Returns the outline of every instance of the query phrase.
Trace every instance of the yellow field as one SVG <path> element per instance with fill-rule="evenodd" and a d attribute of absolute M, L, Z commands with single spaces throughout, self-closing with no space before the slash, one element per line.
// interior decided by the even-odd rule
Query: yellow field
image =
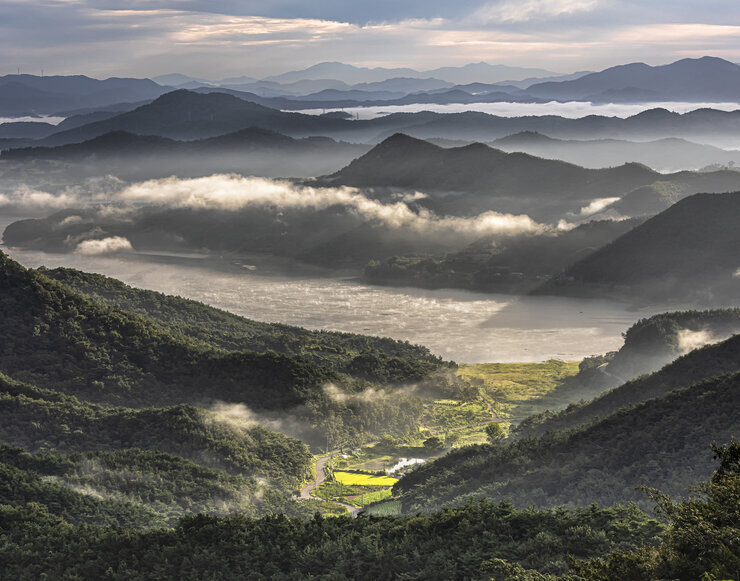
<path fill-rule="evenodd" d="M 393 486 L 397 481 L 397 479 L 387 476 L 380 476 L 368 474 L 361 474 L 348 472 L 336 471 L 334 473 L 334 477 L 336 481 L 349 486 L 355 485 L 362 486 Z"/>

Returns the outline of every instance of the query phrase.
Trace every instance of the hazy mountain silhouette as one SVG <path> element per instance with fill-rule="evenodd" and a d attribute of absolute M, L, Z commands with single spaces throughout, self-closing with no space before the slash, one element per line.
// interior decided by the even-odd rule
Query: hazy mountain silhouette
<path fill-rule="evenodd" d="M 667 65 L 653 67 L 640 62 L 617 66 L 570 81 L 540 83 L 527 87 L 527 92 L 535 96 L 560 100 L 621 101 L 631 102 L 667 100 L 672 101 L 736 101 L 740 92 L 740 66 L 717 57 L 704 57 L 696 59 L 683 59 Z"/>
<path fill-rule="evenodd" d="M 23 74 L 0 77 L 0 115 L 41 114 L 52 114 L 60 110 L 87 107 L 94 107 L 126 101 L 136 101 L 155 98 L 169 90 L 148 79 L 112 78 L 103 80 L 93 79 L 82 75 L 68 76 L 39 76 Z"/>
<path fill-rule="evenodd" d="M 630 162 L 642 163 L 657 170 L 666 171 L 681 169 L 699 169 L 713 164 L 732 165 L 737 164 L 740 168 L 740 152 L 728 151 L 713 146 L 694 143 L 683 139 L 669 138 L 645 142 L 618 140 L 565 140 L 552 138 L 536 132 L 525 131 L 490 142 L 491 146 L 508 152 L 519 151 L 546 158 L 559 159 L 585 167 L 600 168 L 624 164 Z"/>
<path fill-rule="evenodd" d="M 556 74 L 542 69 L 515 67 L 511 67 L 504 65 L 490 65 L 483 62 L 471 63 L 461 67 L 445 67 L 424 71 L 419 71 L 409 68 L 374 68 L 358 67 L 338 62 L 322 62 L 302 70 L 294 71 L 268 77 L 264 80 L 288 83 L 306 79 L 336 79 L 351 84 L 382 81 L 393 77 L 426 78 L 431 77 L 454 83 L 463 83 L 479 81 L 484 82 L 494 82 L 509 79 L 529 77 L 549 77 Z"/>
<path fill-rule="evenodd" d="M 296 139 L 265 129 L 250 127 L 236 132 L 211 138 L 189 141 L 179 141 L 164 137 L 149 135 L 139 135 L 123 131 L 114 131 L 83 142 L 53 147 L 29 147 L 7 150 L 0 153 L 0 159 L 19 162 L 35 160 L 52 160 L 89 165 L 93 173 L 110 173 L 130 179 L 145 179 L 175 175 L 182 177 L 234 172 L 273 177 L 300 176 L 309 177 L 340 166 L 366 151 L 368 146 L 337 142 L 329 138 L 319 137 Z"/>
<path fill-rule="evenodd" d="M 740 213 L 740 192 L 720 194 L 698 194 L 679 201 L 671 207 L 587 257 L 566 269 L 562 280 L 548 283 L 541 291 L 562 294 L 580 294 L 591 291 L 598 294 L 616 292 L 647 298 L 691 298 L 708 302 L 724 300 L 736 305 L 740 299 L 740 278 L 737 273 L 740 250 L 740 231 L 737 227 L 737 217 Z"/>
<path fill-rule="evenodd" d="M 45 140 L 44 145 L 52 145 L 79 142 L 113 131 L 127 131 L 140 134 L 156 135 L 178 139 L 193 139 L 216 136 L 253 126 L 276 131 L 302 135 L 320 134 L 332 129 L 341 127 L 347 122 L 340 120 L 323 118 L 295 113 L 286 113 L 221 93 L 202 94 L 184 90 L 179 90 L 165 94 L 149 104 L 105 120 L 96 122 L 54 135 Z"/>

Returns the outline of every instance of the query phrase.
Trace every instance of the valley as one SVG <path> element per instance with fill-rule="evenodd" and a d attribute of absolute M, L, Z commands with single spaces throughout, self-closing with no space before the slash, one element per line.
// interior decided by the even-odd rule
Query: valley
<path fill-rule="evenodd" d="M 686 51 L 671 62 L 634 62 L 569 72 L 474 62 L 461 66 L 394 66 L 322 62 L 296 71 L 220 74 L 227 52 L 206 71 L 195 57 L 185 70 L 143 78 L 15 73 L 0 78 L 0 579 L 188 579 L 290 581 L 301 579 L 563 581 L 735 581 L 740 567 L 740 229 L 740 92 L 740 64 Z M 394 20 L 319 20 L 306 4 L 306 18 L 232 15 L 225 29 L 216 3 L 202 26 L 188 20 L 197 3 L 171 11 L 165 2 L 136 33 L 144 36 L 176 12 L 185 29 L 164 34 L 171 47 L 222 46 L 239 37 L 243 62 L 288 41 L 296 63 L 303 58 L 294 47 L 327 46 L 327 36 L 382 34 L 392 49 Z M 534 22 L 579 19 L 604 3 L 580 3 L 541 18 L 551 3 L 486 5 L 465 20 L 525 30 Z M 462 43 L 443 31 L 425 50 L 487 50 L 471 28 Z M 450 22 L 444 16 L 403 21 L 412 38 Z M 95 17 L 111 26 L 110 13 L 135 22 L 139 10 L 101 10 Z M 49 11 L 82 10 L 84 2 L 50 4 Z M 391 10 L 383 3 L 365 7 L 367 14 Z M 312 29 L 307 45 L 299 30 Z"/>

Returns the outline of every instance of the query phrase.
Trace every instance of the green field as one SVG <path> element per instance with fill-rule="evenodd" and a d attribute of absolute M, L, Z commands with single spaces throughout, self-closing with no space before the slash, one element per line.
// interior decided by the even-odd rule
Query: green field
<path fill-rule="evenodd" d="M 579 362 L 567 362 L 556 360 L 551 360 L 541 363 L 494 363 L 470 365 L 461 365 L 458 370 L 458 375 L 466 379 L 475 379 L 484 381 L 480 392 L 492 405 L 498 417 L 521 418 L 543 410 L 557 402 L 557 398 L 553 398 L 553 392 L 570 377 L 578 373 Z M 546 404 L 537 401 L 548 395 Z M 570 403 L 566 401 L 562 404 Z"/>
<path fill-rule="evenodd" d="M 490 421 L 492 417 L 489 409 L 485 402 L 480 400 L 465 403 L 454 400 L 438 400 L 426 405 L 422 419 L 424 427 L 437 431 L 457 429 L 474 424 Z"/>
<path fill-rule="evenodd" d="M 395 500 L 388 501 L 366 508 L 366 513 L 372 516 L 396 516 L 401 514 L 401 501 Z"/>

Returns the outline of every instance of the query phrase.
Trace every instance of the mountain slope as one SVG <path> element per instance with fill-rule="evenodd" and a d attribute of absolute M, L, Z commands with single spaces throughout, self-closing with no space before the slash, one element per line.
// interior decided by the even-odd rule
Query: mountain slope
<path fill-rule="evenodd" d="M 567 269 L 562 279 L 546 285 L 540 292 L 564 294 L 591 289 L 601 292 L 610 289 L 635 296 L 672 298 L 693 297 L 711 301 L 726 299 L 735 304 L 740 293 L 740 279 L 736 275 L 740 253 L 740 232 L 737 228 L 737 217 L 740 213 L 740 193 L 699 194 L 686 198 Z"/>
<path fill-rule="evenodd" d="M 542 434 L 546 432 L 573 428 L 607 416 L 626 406 L 632 406 L 653 398 L 663 397 L 674 391 L 715 376 L 734 372 L 740 369 L 740 334 L 715 345 L 710 345 L 681 356 L 661 369 L 649 375 L 644 375 L 608 391 L 590 401 L 573 404 L 566 409 L 554 415 L 549 413 L 527 418 L 517 427 L 516 434 L 521 437 Z M 616 377 L 615 372 L 607 372 L 613 381 Z"/>
<path fill-rule="evenodd" d="M 416 469 L 397 483 L 393 491 L 401 494 L 405 512 L 427 511 L 463 502 L 472 495 L 496 499 L 509 498 L 517 504 L 552 506 L 568 503 L 582 506 L 594 502 L 607 504 L 645 499 L 635 486 L 646 485 L 656 487 L 670 494 L 685 494 L 688 486 L 708 476 L 713 468 L 707 451 L 711 442 L 726 442 L 740 430 L 740 422 L 735 411 L 740 404 L 740 372 L 706 380 L 630 408 L 623 408 L 585 427 L 567 432 L 557 432 L 501 445 L 466 447 Z"/>
<path fill-rule="evenodd" d="M 716 57 L 703 57 L 696 59 L 683 59 L 667 65 L 652 67 L 642 63 L 636 63 L 617 66 L 570 81 L 541 83 L 529 86 L 527 92 L 538 97 L 557 99 L 596 100 L 603 99 L 633 101 L 658 101 L 663 100 L 682 101 L 735 101 L 740 90 L 740 66 Z"/>
<path fill-rule="evenodd" d="M 304 402 L 311 393 L 320 393 L 323 383 L 337 379 L 335 374 L 304 359 L 271 353 L 227 352 L 204 348 L 167 332 L 142 318 L 95 304 L 39 273 L 27 270 L 2 254 L 0 258 L 0 319 L 5 327 L 14 329 L 13 334 L 0 336 L 0 369 L 19 379 L 79 395 L 91 401 L 132 405 L 166 405 L 217 399 L 244 402 L 261 407 L 284 407 Z"/>
<path fill-rule="evenodd" d="M 245 476 L 258 476 L 269 479 L 288 489 L 297 487 L 310 474 L 310 455 L 305 444 L 275 432 L 212 412 L 186 405 L 163 408 L 148 408 L 136 410 L 118 407 L 106 407 L 83 402 L 74 397 L 20 383 L 0 374 L 0 441 L 32 451 L 51 449 L 60 452 L 107 451 L 134 448 L 164 452 L 192 460 L 206 466 Z"/>
<path fill-rule="evenodd" d="M 560 161 L 546 160 L 519 153 L 508 154 L 478 143 L 462 147 L 446 149 L 402 134 L 395 134 L 349 165 L 326 179 L 326 184 L 340 184 L 359 187 L 394 187 L 419 190 L 427 192 L 470 192 L 478 197 L 464 200 L 452 196 L 447 203 L 440 202 L 440 206 L 450 211 L 456 203 L 469 212 L 467 205 L 490 203 L 493 198 L 538 201 L 545 204 L 556 204 L 564 199 L 582 199 L 586 197 L 608 197 L 654 181 L 660 175 L 645 167 L 634 164 L 603 170 L 589 170 Z"/>
<path fill-rule="evenodd" d="M 242 100 L 223 93 L 202 94 L 184 90 L 178 90 L 163 95 L 151 103 L 108 119 L 57 133 L 44 140 L 43 145 L 56 145 L 81 142 L 114 131 L 123 131 L 147 135 L 155 135 L 177 139 L 193 139 L 217 136 L 253 126 L 288 134 L 301 136 L 321 134 L 329 130 L 342 128 L 347 122 L 343 120 L 317 117 L 295 113 L 286 113 Z"/>
<path fill-rule="evenodd" d="M 41 273 L 100 303 L 152 319 L 172 333 L 209 346 L 234 351 L 248 350 L 262 353 L 270 351 L 288 355 L 298 355 L 341 372 L 347 372 L 352 368 L 354 359 L 361 354 L 369 372 L 368 379 L 380 382 L 405 382 L 418 381 L 442 364 L 441 360 L 430 353 L 427 348 L 395 340 L 347 333 L 308 330 L 287 325 L 263 323 L 246 319 L 201 303 L 152 291 L 134 288 L 112 278 L 65 268 L 51 270 L 40 268 Z"/>

